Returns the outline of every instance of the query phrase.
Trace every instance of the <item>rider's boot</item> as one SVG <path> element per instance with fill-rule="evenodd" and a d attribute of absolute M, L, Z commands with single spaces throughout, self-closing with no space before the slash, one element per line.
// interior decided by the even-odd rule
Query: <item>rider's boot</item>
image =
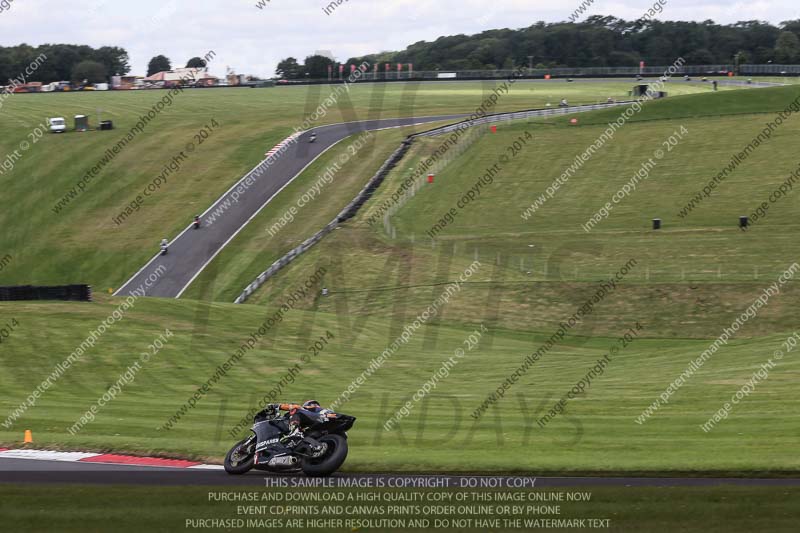
<path fill-rule="evenodd" d="M 281 438 L 281 442 L 287 446 L 291 446 L 295 445 L 301 441 L 304 437 L 299 425 L 292 425 L 289 433 L 288 433 Z"/>

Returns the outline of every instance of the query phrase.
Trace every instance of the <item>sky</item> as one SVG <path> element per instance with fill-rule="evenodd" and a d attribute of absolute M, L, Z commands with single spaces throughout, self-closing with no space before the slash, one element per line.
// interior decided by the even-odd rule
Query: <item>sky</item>
<path fill-rule="evenodd" d="M 401 50 L 413 43 L 446 35 L 477 33 L 486 29 L 526 27 L 540 20 L 549 22 L 566 21 L 584 0 L 350 0 L 136 0 L 0 0 L 0 45 L 60 43 L 119 46 L 128 50 L 133 74 L 145 75 L 149 59 L 161 53 L 171 59 L 173 67 L 184 66 L 189 58 L 213 52 L 217 55 L 208 68 L 214 75 L 224 75 L 228 66 L 237 73 L 271 77 L 279 60 L 290 56 L 302 59 L 315 53 L 322 53 L 342 62 L 354 56 L 389 50 Z M 723 23 L 757 19 L 773 23 L 800 18 L 800 3 L 796 0 L 730 2 L 721 0 L 659 0 L 666 4 L 658 18 L 662 20 L 712 20 Z M 596 0 L 577 20 L 596 14 L 635 19 L 643 15 L 657 0 Z M 332 1 L 340 4 L 325 11 Z"/>

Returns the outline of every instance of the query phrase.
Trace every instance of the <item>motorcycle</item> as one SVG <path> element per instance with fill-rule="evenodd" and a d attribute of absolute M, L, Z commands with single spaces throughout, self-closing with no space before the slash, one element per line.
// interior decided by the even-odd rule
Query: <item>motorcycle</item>
<path fill-rule="evenodd" d="M 168 245 L 166 244 L 161 244 L 160 247 L 161 252 L 159 253 L 162 255 L 167 255 L 168 253 Z"/>
<path fill-rule="evenodd" d="M 309 143 L 314 143 L 316 140 L 316 134 L 314 133 L 312 133 L 309 138 Z"/>
<path fill-rule="evenodd" d="M 330 476 L 345 462 L 348 452 L 347 432 L 353 425 L 357 418 L 323 409 L 313 417 L 302 415 L 302 435 L 290 436 L 289 415 L 280 415 L 278 409 L 269 407 L 255 415 L 251 434 L 245 439 L 235 444 L 226 455 L 224 462 L 225 471 L 232 475 L 241 475 L 252 469 L 275 472 L 301 472 L 310 477 L 319 477 Z"/>
<path fill-rule="evenodd" d="M 200 218 L 201 217 L 197 216 L 194 218 L 193 227 L 195 230 L 199 229 L 201 224 Z"/>

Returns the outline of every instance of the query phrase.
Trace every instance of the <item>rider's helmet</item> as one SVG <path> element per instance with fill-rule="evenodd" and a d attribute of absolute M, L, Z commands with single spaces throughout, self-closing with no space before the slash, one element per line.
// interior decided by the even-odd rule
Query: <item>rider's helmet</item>
<path fill-rule="evenodd" d="M 302 408 L 309 411 L 316 412 L 322 409 L 320 404 L 318 401 L 314 400 L 309 400 L 302 404 Z"/>

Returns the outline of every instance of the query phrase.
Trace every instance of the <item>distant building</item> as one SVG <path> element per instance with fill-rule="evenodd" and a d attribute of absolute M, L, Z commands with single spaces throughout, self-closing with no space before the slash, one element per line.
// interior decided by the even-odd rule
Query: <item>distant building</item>
<path fill-rule="evenodd" d="M 141 87 L 144 83 L 144 78 L 141 76 L 136 76 L 132 75 L 126 76 L 112 76 L 111 81 L 111 85 L 113 89 L 127 90 Z"/>
<path fill-rule="evenodd" d="M 178 68 L 173 70 L 158 72 L 144 79 L 145 83 L 150 83 L 162 85 L 168 87 L 180 85 L 199 86 L 212 86 L 217 84 L 218 78 L 208 73 L 206 68 Z"/>
<path fill-rule="evenodd" d="M 226 75 L 227 83 L 230 86 L 237 86 L 245 84 L 247 82 L 247 78 L 245 75 L 241 75 L 231 72 Z"/>

